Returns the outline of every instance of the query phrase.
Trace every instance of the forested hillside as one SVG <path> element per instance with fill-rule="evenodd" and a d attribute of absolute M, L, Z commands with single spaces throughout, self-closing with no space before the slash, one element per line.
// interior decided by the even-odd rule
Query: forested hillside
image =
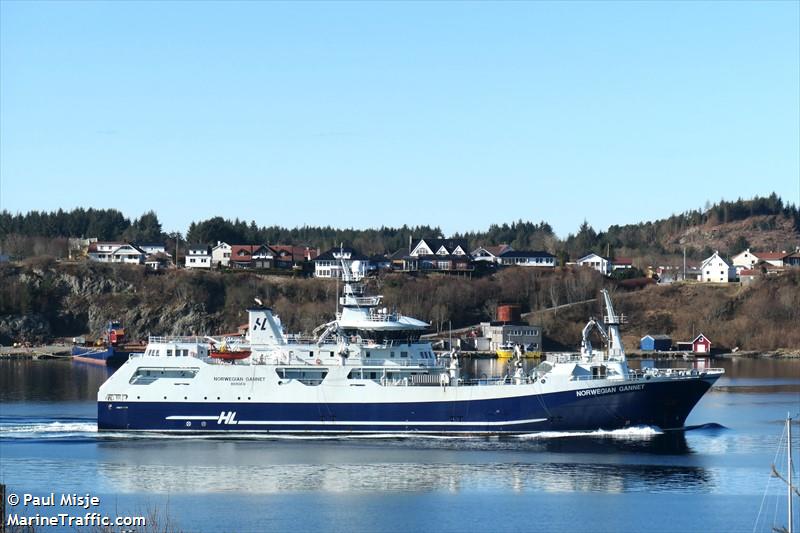
<path fill-rule="evenodd" d="M 728 256 L 749 247 L 764 250 L 792 249 L 800 243 L 800 210 L 794 205 L 787 205 L 774 194 L 747 200 L 726 201 L 671 216 L 665 219 L 621 226 L 610 226 L 607 231 L 596 231 L 587 220 L 574 233 L 560 239 L 547 222 L 520 221 L 493 225 L 483 232 L 455 233 L 452 237 L 468 239 L 471 250 L 480 245 L 510 244 L 518 250 L 545 250 L 557 255 L 562 263 L 579 258 L 588 252 L 637 258 L 640 263 L 655 263 L 665 258 L 683 253 L 684 247 L 690 258 L 699 259 L 707 256 L 715 249 Z M 115 209 L 76 209 L 71 211 L 41 212 L 34 211 L 24 214 L 0 213 L 0 252 L 19 258 L 41 255 L 66 256 L 66 237 L 96 237 L 100 239 L 147 242 L 164 241 L 170 250 L 188 243 L 213 244 L 221 240 L 233 244 L 254 243 L 303 245 L 324 250 L 344 242 L 368 255 L 391 253 L 407 247 L 411 238 L 443 236 L 440 227 L 421 226 L 383 227 L 371 229 L 356 229 L 325 227 L 288 228 L 277 225 L 259 225 L 256 221 L 230 220 L 219 216 L 191 223 L 185 232 L 165 234 L 156 213 L 149 212 L 131 221 Z"/>

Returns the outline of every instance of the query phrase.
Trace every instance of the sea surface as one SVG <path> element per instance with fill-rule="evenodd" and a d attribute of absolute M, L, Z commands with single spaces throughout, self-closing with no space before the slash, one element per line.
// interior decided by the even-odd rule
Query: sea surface
<path fill-rule="evenodd" d="M 481 532 L 754 532 L 786 525 L 786 487 L 770 475 L 772 462 L 785 467 L 786 447 L 779 453 L 787 412 L 800 412 L 800 360 L 734 358 L 711 362 L 727 371 L 689 416 L 686 431 L 662 433 L 658 428 L 643 427 L 614 432 L 534 434 L 510 438 L 355 437 L 349 438 L 145 436 L 96 432 L 96 392 L 110 372 L 103 367 L 60 361 L 0 361 L 0 479 L 9 494 L 88 494 L 100 498 L 100 511 L 110 516 L 160 514 L 162 529 L 166 518 L 177 531 L 383 532 L 406 531 Z M 476 376 L 501 372 L 495 362 L 479 361 L 464 366 Z M 26 508 L 28 513 L 55 514 L 60 508 Z M 78 528 L 36 527 L 37 531 L 82 531 Z M 685 366 L 690 362 L 658 362 L 657 366 Z M 794 424 L 795 443 L 800 443 L 800 426 Z M 795 524 L 800 523 L 800 505 L 795 505 Z"/>

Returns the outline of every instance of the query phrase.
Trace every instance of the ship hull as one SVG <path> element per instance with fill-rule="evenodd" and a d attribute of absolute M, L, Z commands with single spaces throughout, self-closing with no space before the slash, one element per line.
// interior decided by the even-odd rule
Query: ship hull
<path fill-rule="evenodd" d="M 139 353 L 126 350 L 117 349 L 110 347 L 103 349 L 96 349 L 89 347 L 76 347 L 72 348 L 71 352 L 73 361 L 78 362 L 92 364 L 114 368 L 119 368 L 127 361 L 131 353 Z"/>
<path fill-rule="evenodd" d="M 98 430 L 105 431 L 215 432 L 318 434 L 350 434 L 359 433 L 382 434 L 515 434 L 548 431 L 574 431 L 611 430 L 640 425 L 656 426 L 665 430 L 682 428 L 688 414 L 719 376 L 708 376 L 700 378 L 675 379 L 643 383 L 622 382 L 608 386 L 491 399 L 423 402 L 381 402 L 357 403 L 297 402 L 265 403 L 253 401 L 204 402 L 98 401 Z"/>

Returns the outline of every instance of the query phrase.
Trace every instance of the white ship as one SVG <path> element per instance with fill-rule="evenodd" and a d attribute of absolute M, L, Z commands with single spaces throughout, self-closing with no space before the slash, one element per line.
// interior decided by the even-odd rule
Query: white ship
<path fill-rule="evenodd" d="M 429 324 L 382 307 L 382 297 L 365 295 L 359 274 L 343 262 L 344 289 L 336 319 L 319 327 L 310 340 L 285 335 L 279 318 L 261 304 L 249 310 L 249 330 L 242 343 L 223 343 L 208 337 L 151 337 L 144 354 L 134 355 L 101 386 L 98 393 L 98 427 L 100 431 L 239 432 L 338 434 L 371 433 L 472 434 L 512 434 L 548 431 L 615 429 L 641 425 L 657 426 L 663 429 L 680 429 L 694 405 L 723 373 L 722 369 L 634 371 L 628 367 L 618 328 L 623 318 L 617 315 L 607 292 L 603 291 L 606 315 L 601 323 L 592 319 L 585 330 L 581 353 L 556 355 L 527 373 L 518 361 L 514 375 L 496 379 L 469 380 L 462 377 L 456 353 L 437 358 L 429 342 L 419 339 Z M 606 344 L 606 351 L 594 350 L 589 341 L 589 329 L 597 328 Z"/>

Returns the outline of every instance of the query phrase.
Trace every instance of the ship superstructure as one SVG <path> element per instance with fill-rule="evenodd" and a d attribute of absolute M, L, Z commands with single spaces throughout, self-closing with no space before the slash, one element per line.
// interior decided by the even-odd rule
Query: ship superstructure
<path fill-rule="evenodd" d="M 608 293 L 604 291 L 605 315 L 602 323 L 592 319 L 585 330 L 580 354 L 556 354 L 527 373 L 519 361 L 514 374 L 494 379 L 464 380 L 456 353 L 435 355 L 430 343 L 419 338 L 429 325 L 383 306 L 381 297 L 366 295 L 360 275 L 342 265 L 344 287 L 335 319 L 317 328 L 312 339 L 286 335 L 279 319 L 269 308 L 260 304 L 249 309 L 249 328 L 245 341 L 215 339 L 210 337 L 152 338 L 144 354 L 132 357 L 98 391 L 98 426 L 100 430 L 227 431 L 293 433 L 376 433 L 501 434 L 559 430 L 613 429 L 647 424 L 666 429 L 681 428 L 689 412 L 724 371 L 718 370 L 629 370 L 618 329 L 624 318 L 616 313 Z M 597 328 L 607 350 L 593 350 L 588 335 Z M 225 359 L 220 353 L 250 354 Z"/>

